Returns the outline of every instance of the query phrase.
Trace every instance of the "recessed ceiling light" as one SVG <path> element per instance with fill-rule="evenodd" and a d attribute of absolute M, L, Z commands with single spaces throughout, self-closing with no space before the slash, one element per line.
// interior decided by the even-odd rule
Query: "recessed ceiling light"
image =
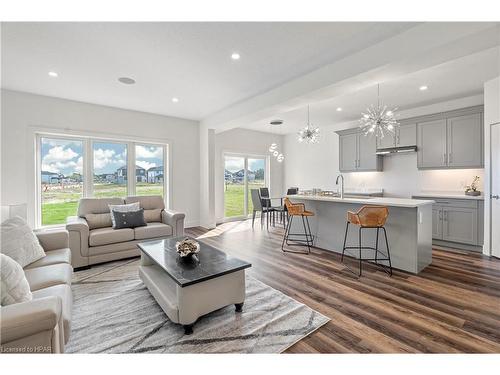
<path fill-rule="evenodd" d="M 234 60 L 239 60 L 240 58 L 240 54 L 236 52 L 234 52 L 233 54 L 232 52 L 231 58 Z"/>
<path fill-rule="evenodd" d="M 342 107 L 337 107 L 336 110 L 337 112 L 341 112 L 342 111 Z"/>
<path fill-rule="evenodd" d="M 173 97 L 172 100 L 173 103 L 178 103 L 179 101 L 179 99 L 177 97 Z"/>
<path fill-rule="evenodd" d="M 422 86 L 420 86 L 419 90 L 422 91 L 424 91 L 428 89 L 428 86 L 424 85 Z"/>
<path fill-rule="evenodd" d="M 133 79 L 129 77 L 121 77 L 117 79 L 119 80 L 118 81 L 124 84 L 131 85 L 136 83 L 137 82 Z"/>
<path fill-rule="evenodd" d="M 54 77 L 58 77 L 58 73 L 57 73 L 53 71 L 49 71 L 48 74 L 49 76 Z"/>

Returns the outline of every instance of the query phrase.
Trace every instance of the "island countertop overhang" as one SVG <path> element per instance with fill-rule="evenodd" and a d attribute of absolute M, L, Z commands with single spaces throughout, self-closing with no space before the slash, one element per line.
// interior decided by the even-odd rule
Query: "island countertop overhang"
<path fill-rule="evenodd" d="M 304 195 L 299 194 L 295 195 L 287 195 L 288 199 L 292 199 L 324 202 L 335 203 L 345 203 L 373 205 L 382 205 L 392 207 L 396 207 L 415 208 L 428 205 L 432 205 L 436 201 L 432 200 L 427 200 L 404 198 L 377 197 L 367 198 L 359 197 L 361 198 L 344 198 L 328 196 L 314 195 Z"/>

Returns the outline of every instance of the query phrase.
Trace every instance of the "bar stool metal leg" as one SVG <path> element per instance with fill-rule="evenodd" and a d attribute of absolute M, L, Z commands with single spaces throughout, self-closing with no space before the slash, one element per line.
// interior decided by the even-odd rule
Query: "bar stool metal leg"
<path fill-rule="evenodd" d="M 343 262 L 343 260 L 345 252 L 346 247 L 346 243 L 348 232 L 349 227 L 349 223 L 347 220 L 346 225 L 346 227 L 344 239 L 343 247 L 342 251 L 341 262 Z"/>
<path fill-rule="evenodd" d="M 392 266 L 391 260 L 390 253 L 387 236 L 385 227 L 382 227 L 382 228 L 384 232 L 385 242 L 386 242 L 387 256 L 389 264 L 390 273 L 391 277 L 393 275 Z"/>
<path fill-rule="evenodd" d="M 359 241 L 358 245 L 359 249 L 359 275 L 357 276 L 361 277 L 362 273 L 362 228 L 360 225 L 359 230 Z"/>

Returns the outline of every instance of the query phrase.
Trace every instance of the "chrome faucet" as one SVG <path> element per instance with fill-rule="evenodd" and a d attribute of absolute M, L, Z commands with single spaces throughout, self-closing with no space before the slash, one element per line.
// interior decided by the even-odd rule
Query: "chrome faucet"
<path fill-rule="evenodd" d="M 336 179 L 336 185 L 340 184 L 339 183 L 339 178 L 341 179 L 340 194 L 340 198 L 343 199 L 344 197 L 344 176 L 341 174 L 339 174 Z"/>

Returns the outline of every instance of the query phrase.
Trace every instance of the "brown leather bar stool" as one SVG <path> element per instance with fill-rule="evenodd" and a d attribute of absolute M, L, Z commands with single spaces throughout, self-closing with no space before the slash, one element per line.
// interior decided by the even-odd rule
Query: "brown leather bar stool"
<path fill-rule="evenodd" d="M 359 249 L 359 277 L 362 273 L 362 261 L 364 260 L 373 261 L 392 277 L 392 267 L 389 248 L 385 226 L 389 211 L 386 206 L 370 206 L 366 205 L 361 207 L 356 213 L 349 211 L 347 213 L 347 221 L 341 260 L 343 262 L 345 252 L 349 249 Z M 376 229 L 376 240 L 375 247 L 362 246 L 362 229 Z M 358 246 L 346 247 L 349 226 L 350 224 L 357 225 L 359 228 Z M 378 246 L 379 238 L 379 231 L 382 229 L 384 233 L 387 253 L 386 254 L 379 250 Z M 362 258 L 362 250 L 374 250 L 375 254 L 374 258 Z M 387 270 L 387 266 L 378 262 L 381 261 L 388 261 L 389 265 L 389 271 Z M 378 254 L 382 254 L 382 258 L 378 258 Z M 354 273 L 348 266 L 345 266 Z M 351 254 L 354 258 L 356 257 Z"/>
<path fill-rule="evenodd" d="M 310 249 L 314 241 L 314 236 L 312 235 L 309 223 L 308 218 L 314 216 L 314 212 L 306 210 L 304 203 L 293 203 L 287 198 L 284 199 L 284 204 L 287 210 L 289 219 L 286 226 L 282 244 L 282 252 L 301 253 L 310 254 Z M 304 233 L 290 233 L 292 223 L 294 217 L 301 217 L 304 230 Z M 297 245 L 302 246 L 307 246 L 308 250 L 306 251 L 297 251 L 285 250 L 284 248 L 285 242 L 287 246 Z M 295 242 L 290 244 L 289 241 Z"/>

